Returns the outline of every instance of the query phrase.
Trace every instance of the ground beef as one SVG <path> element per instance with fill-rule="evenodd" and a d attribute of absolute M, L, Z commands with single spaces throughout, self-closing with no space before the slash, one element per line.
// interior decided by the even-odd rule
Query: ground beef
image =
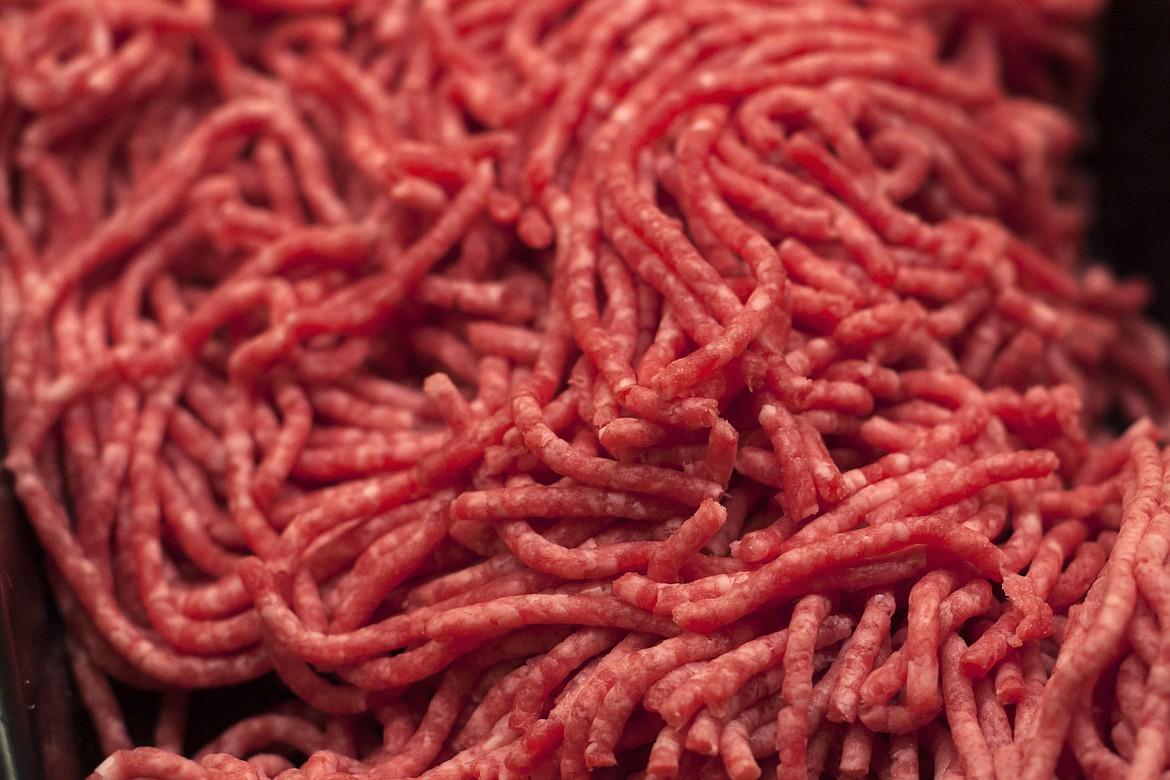
<path fill-rule="evenodd" d="M 1085 259 L 1086 185 L 1071 168 L 1093 75 L 1095 2 L 640 0 L 53 0 L 0 7 L 0 332 L 7 466 L 42 547 L 69 639 L 75 681 L 108 756 L 94 778 L 703 777 L 1157 777 L 1170 766 L 1170 608 L 1167 413 L 1170 409 L 1170 342 L 1141 316 L 1147 289 Z M 287 699 L 253 717 L 219 712 L 221 734 L 204 746 L 190 743 L 191 690 L 229 686 L 274 676 Z M 119 686 L 162 691 L 151 746 L 127 729 Z"/>

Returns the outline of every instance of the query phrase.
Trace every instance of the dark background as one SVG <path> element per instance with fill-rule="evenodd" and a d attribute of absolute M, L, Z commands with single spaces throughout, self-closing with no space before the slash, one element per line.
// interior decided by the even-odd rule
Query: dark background
<path fill-rule="evenodd" d="M 1087 159 L 1096 180 L 1097 218 L 1090 243 L 1096 255 L 1125 274 L 1143 273 L 1152 281 L 1155 293 L 1151 314 L 1170 325 L 1170 3 L 1166 0 L 1116 0 L 1110 7 L 1103 24 L 1104 59 L 1099 90 L 1094 109 L 1097 126 L 1096 144 Z"/>

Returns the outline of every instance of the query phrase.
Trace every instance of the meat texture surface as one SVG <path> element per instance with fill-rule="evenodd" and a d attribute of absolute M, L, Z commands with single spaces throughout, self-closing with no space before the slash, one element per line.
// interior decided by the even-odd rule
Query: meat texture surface
<path fill-rule="evenodd" d="M 1170 766 L 1170 454 L 1162 447 L 1170 402 L 1170 344 L 1141 314 L 1147 291 L 1083 257 L 1087 187 L 1072 167 L 1094 70 L 1094 1 L 344 0 L 53 0 L 0 6 L 0 336 L 7 468 L 42 546 L 69 642 L 75 680 L 108 755 L 93 778 L 509 778 L 1158 777 Z M 286 700 L 258 714 L 221 713 L 220 736 L 192 745 L 197 690 L 277 679 Z M 125 725 L 123 686 L 159 691 L 157 722 L 146 741 Z"/>

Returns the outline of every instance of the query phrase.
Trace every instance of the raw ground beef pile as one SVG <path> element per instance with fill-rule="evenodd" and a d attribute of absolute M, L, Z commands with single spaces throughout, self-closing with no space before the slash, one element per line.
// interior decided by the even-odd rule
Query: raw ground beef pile
<path fill-rule="evenodd" d="M 207 779 L 625 777 L 1157 778 L 1170 766 L 1170 454 L 1162 448 L 1170 400 L 1170 345 L 1140 314 L 1147 292 L 1082 257 L 1086 186 L 1071 169 L 1093 70 L 1093 0 L 962 1 L 544 0 L 17 0 L 0 6 L 0 312 L 7 467 L 41 544 L 70 640 L 73 674 L 109 757 L 93 777 Z M 259 715 L 226 714 L 211 744 L 191 744 L 188 691 L 265 678 L 280 680 L 287 698 Z M 134 746 L 117 693 L 123 685 L 160 691 L 152 744 Z"/>

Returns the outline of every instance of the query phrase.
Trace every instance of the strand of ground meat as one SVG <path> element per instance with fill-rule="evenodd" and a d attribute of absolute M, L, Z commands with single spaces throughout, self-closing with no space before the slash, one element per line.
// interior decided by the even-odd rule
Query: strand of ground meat
<path fill-rule="evenodd" d="M 1167 458 L 1161 446 L 1170 398 L 1170 343 L 1141 316 L 1146 290 L 1084 260 L 1085 188 L 1069 164 L 1093 70 L 1093 3 L 626 1 L 58 0 L 0 8 L 0 257 L 0 328 L 7 466 L 41 544 L 69 640 L 75 682 L 108 756 L 93 778 L 690 777 L 1157 777 L 1168 768 Z M 227 714 L 209 745 L 191 745 L 192 691 L 267 677 L 278 679 L 289 700 L 255 716 Z M 130 735 L 120 685 L 162 691 L 151 745 Z"/>

